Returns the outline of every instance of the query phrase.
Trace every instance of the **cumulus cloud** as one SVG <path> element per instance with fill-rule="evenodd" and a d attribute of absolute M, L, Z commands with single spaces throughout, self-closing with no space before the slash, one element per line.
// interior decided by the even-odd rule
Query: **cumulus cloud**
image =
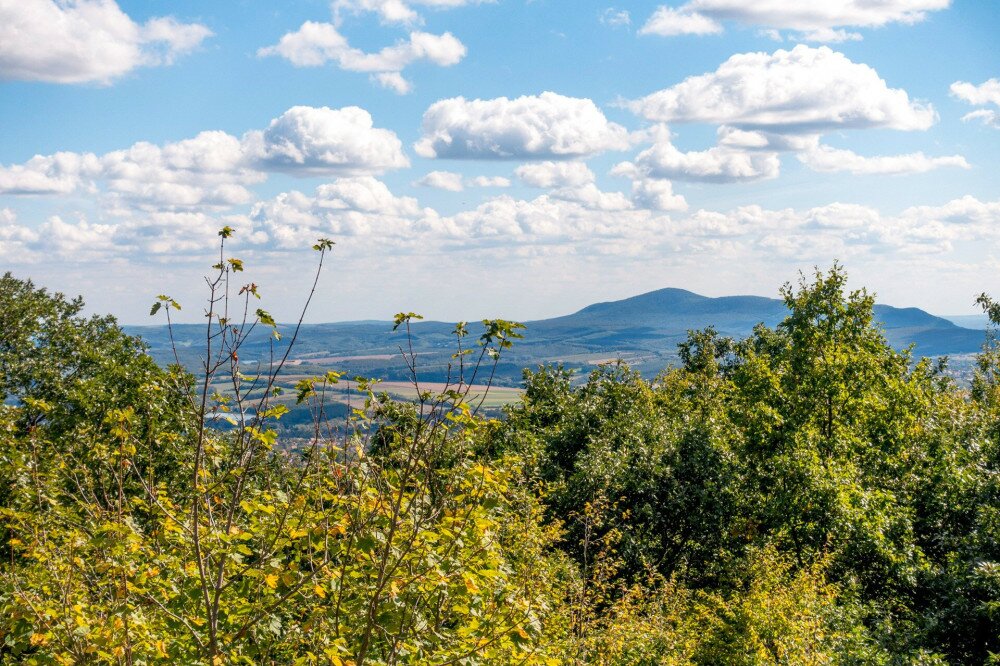
<path fill-rule="evenodd" d="M 549 193 L 550 198 L 577 203 L 585 209 L 590 210 L 613 212 L 625 211 L 633 208 L 633 202 L 621 192 L 608 192 L 600 190 L 594 183 L 588 183 L 580 186 L 559 188 Z"/>
<path fill-rule="evenodd" d="M 766 250 L 769 257 L 799 262 L 824 261 L 849 252 L 853 257 L 880 256 L 890 251 L 896 256 L 940 254 L 952 250 L 956 242 L 987 239 L 995 241 L 1000 237 L 994 226 L 1000 221 L 1000 202 L 983 202 L 968 196 L 941 205 L 909 208 L 896 215 L 886 215 L 871 207 L 837 202 L 804 210 L 787 209 L 771 210 L 755 205 L 743 206 L 724 212 L 700 210 L 675 222 L 674 229 L 678 235 L 692 239 L 703 238 L 728 239 L 742 256 L 751 256 L 755 251 Z"/>
<path fill-rule="evenodd" d="M 333 63 L 345 71 L 370 73 L 379 84 L 400 94 L 412 91 L 412 85 L 400 74 L 404 68 L 417 61 L 424 60 L 440 66 L 449 66 L 459 63 L 466 53 L 466 47 L 450 32 L 438 35 L 417 31 L 411 32 L 407 40 L 398 42 L 375 53 L 367 53 L 351 46 L 334 24 L 307 21 L 296 31 L 285 34 L 276 45 L 258 49 L 258 56 L 281 56 L 297 67 L 313 67 Z"/>
<path fill-rule="evenodd" d="M 192 138 L 159 146 L 146 142 L 139 142 L 127 149 L 110 152 L 100 158 L 100 171 L 89 173 L 88 177 L 101 179 L 109 192 L 139 204 L 161 207 L 228 206 L 250 202 L 254 196 L 245 187 L 263 181 L 265 176 L 248 163 L 241 141 L 222 131 L 205 131 Z"/>
<path fill-rule="evenodd" d="M 650 133 L 654 144 L 638 154 L 634 162 L 623 162 L 614 167 L 612 174 L 642 179 L 649 178 L 722 183 L 744 182 L 774 178 L 780 174 L 780 162 L 776 152 L 757 150 L 747 150 L 721 145 L 702 151 L 682 152 L 673 145 L 669 131 L 661 126 Z"/>
<path fill-rule="evenodd" d="M 634 113 L 659 124 L 644 132 L 652 144 L 633 160 L 616 166 L 617 174 L 638 177 L 725 183 L 750 181 L 777 177 L 780 167 L 779 152 L 798 152 L 802 161 L 819 171 L 850 171 L 856 173 L 913 173 L 943 166 L 969 167 L 961 156 L 930 158 L 920 153 L 867 159 L 848 151 L 836 152 L 819 144 L 822 133 L 837 129 L 870 129 L 925 130 L 937 120 L 933 107 L 912 101 L 904 90 L 890 88 L 875 70 L 826 47 L 798 46 L 791 50 L 733 55 L 713 72 L 687 78 L 680 83 L 626 104 Z M 672 144 L 666 123 L 718 123 L 716 146 L 700 151 L 682 152 Z"/>
<path fill-rule="evenodd" d="M 734 127 L 724 125 L 717 128 L 717 145 L 744 150 L 795 151 L 795 152 L 809 150 L 819 145 L 820 134 L 782 134 L 773 132 L 740 130 Z"/>
<path fill-rule="evenodd" d="M 37 155 L 22 164 L 12 165 L 8 167 L 0 166 L 0 194 L 25 195 L 43 195 L 66 194 L 75 190 L 81 185 L 83 175 L 100 173 L 100 162 L 94 154 L 80 154 L 69 152 L 60 152 L 46 156 Z"/>
<path fill-rule="evenodd" d="M 367 52 L 352 46 L 340 30 L 346 16 L 367 13 L 376 13 L 384 23 L 411 25 L 421 23 L 420 16 L 411 6 L 418 5 L 441 9 L 452 8 L 489 0 L 372 0 L 335 0 L 332 4 L 333 22 L 305 21 L 298 30 L 284 34 L 276 44 L 258 49 L 257 54 L 261 57 L 276 56 L 284 58 L 296 67 L 315 67 L 332 64 L 345 71 L 369 73 L 373 82 L 398 94 L 406 94 L 412 91 L 414 85 L 401 75 L 404 69 L 415 62 L 424 61 L 443 67 L 453 66 L 465 57 L 467 50 L 460 40 L 449 32 L 438 35 L 411 29 L 406 38 L 374 52 Z"/>
<path fill-rule="evenodd" d="M 992 105 L 1000 108 L 1000 79 L 992 78 L 979 85 L 959 81 L 954 83 L 949 87 L 952 95 L 974 106 L 983 106 Z M 966 122 L 975 120 L 979 120 L 986 125 L 1000 129 L 1000 114 L 995 110 L 986 108 L 975 110 L 963 116 L 962 120 Z"/>
<path fill-rule="evenodd" d="M 604 242 L 608 239 L 637 238 L 644 236 L 667 233 L 670 220 L 642 211 L 632 210 L 627 201 L 616 197 L 608 199 L 594 192 L 572 192 L 565 190 L 557 196 L 546 194 L 529 201 L 506 196 L 495 197 L 471 210 L 461 212 L 443 220 L 442 226 L 471 246 L 490 244 L 517 245 L 527 243 L 563 241 Z M 608 215 L 606 205 L 611 205 L 616 215 Z"/>
<path fill-rule="evenodd" d="M 509 187 L 511 183 L 510 179 L 500 176 L 477 176 L 466 180 L 466 182 L 469 186 L 487 188 L 502 188 Z"/>
<path fill-rule="evenodd" d="M 464 188 L 462 175 L 458 173 L 443 171 L 433 171 L 414 182 L 417 185 L 455 192 L 461 192 Z"/>
<path fill-rule="evenodd" d="M 250 132 L 244 138 L 245 149 L 266 169 L 313 175 L 347 175 L 381 173 L 388 170 L 408 166 L 408 160 L 402 151 L 402 145 L 395 133 L 388 129 L 375 128 L 370 113 L 358 107 L 339 108 L 295 106 L 273 120 L 263 132 Z"/>
<path fill-rule="evenodd" d="M 435 102 L 425 113 L 422 122 L 423 137 L 414 145 L 417 153 L 425 157 L 473 159 L 566 159 L 594 154 L 608 150 L 622 150 L 629 146 L 628 132 L 621 126 L 609 121 L 591 100 L 563 96 L 552 92 L 545 92 L 537 96 L 525 96 L 514 99 L 503 97 L 487 100 L 466 100 L 463 96 Z"/>
<path fill-rule="evenodd" d="M 870 207 L 839 202 L 807 209 L 767 209 L 753 204 L 723 211 L 700 209 L 688 213 L 684 198 L 674 194 L 668 180 L 636 179 L 630 196 L 600 190 L 592 183 L 562 187 L 527 201 L 504 195 L 491 198 L 473 209 L 446 216 L 420 206 L 414 198 L 395 196 L 385 184 L 370 176 L 343 177 L 317 187 L 313 194 L 290 191 L 254 205 L 248 215 L 211 216 L 201 211 L 154 211 L 112 223 L 51 218 L 37 228 L 22 223 L 10 209 L 0 209 L 0 256 L 14 262 L 28 262 L 48 256 L 110 259 L 137 252 L 173 256 L 204 252 L 220 223 L 238 227 L 241 239 L 267 250 L 303 247 L 320 235 L 348 237 L 357 248 L 368 244 L 389 252 L 423 252 L 429 247 L 441 252 L 486 250 L 509 254 L 525 252 L 643 256 L 659 258 L 704 256 L 749 259 L 765 252 L 770 259 L 794 262 L 828 262 L 831 257 L 863 257 L 944 255 L 961 242 L 1000 242 L 1000 201 L 982 201 L 970 196 L 935 206 L 915 206 L 891 216 Z"/>
<path fill-rule="evenodd" d="M 684 197 L 673 193 L 672 183 L 668 180 L 639 179 L 632 182 L 632 202 L 637 207 L 657 211 L 687 211 L 688 205 Z"/>
<path fill-rule="evenodd" d="M 978 85 L 960 81 L 951 84 L 950 91 L 952 95 L 970 104 L 978 106 L 991 104 L 1000 107 L 1000 79 L 992 78 Z"/>
<path fill-rule="evenodd" d="M 241 139 L 220 131 L 205 131 L 190 139 L 159 145 L 143 142 L 101 155 L 65 152 L 35 157 L 24 163 L 0 167 L 0 195 L 58 195 L 81 191 L 101 195 L 105 209 L 117 215 L 127 215 L 130 208 L 174 210 L 201 207 L 218 209 L 251 202 L 254 196 L 247 187 L 265 181 L 268 172 L 279 171 L 300 175 L 370 175 L 409 165 L 399 140 L 390 130 L 375 128 L 368 112 L 354 106 L 341 109 L 293 107 L 261 131 L 249 131 Z"/>
<path fill-rule="evenodd" d="M 585 163 L 577 161 L 565 162 L 544 161 L 539 163 L 527 164 L 518 167 L 515 171 L 515 175 L 526 185 L 539 188 L 578 187 L 594 181 L 595 176 Z"/>
<path fill-rule="evenodd" d="M 850 150 L 836 149 L 829 146 L 818 146 L 810 150 L 799 154 L 798 158 L 812 170 L 822 172 L 839 172 L 846 171 L 856 175 L 921 173 L 942 167 L 957 167 L 969 170 L 970 166 L 963 156 L 958 155 L 935 157 L 928 157 L 922 152 L 918 152 L 900 155 L 867 157 L 859 155 Z"/>
<path fill-rule="evenodd" d="M 752 204 L 725 211 L 697 210 L 681 216 L 670 216 L 653 207 L 623 206 L 612 215 L 583 196 L 579 197 L 546 194 L 529 201 L 505 196 L 496 197 L 475 208 L 438 221 L 436 229 L 447 229 L 452 238 L 467 246 L 500 245 L 515 246 L 558 241 L 585 244 L 592 249 L 612 243 L 616 253 L 668 255 L 675 252 L 686 255 L 708 254 L 718 259 L 720 250 L 734 258 L 749 258 L 766 249 L 768 256 L 800 261 L 829 261 L 832 256 L 880 256 L 890 251 L 900 256 L 938 254 L 952 250 L 955 242 L 1000 238 L 1000 202 L 983 202 L 969 196 L 938 206 L 912 207 L 897 215 L 886 215 L 871 207 L 839 202 L 807 209 L 768 209 Z M 650 181 L 654 187 L 662 187 L 663 181 Z M 682 210 L 677 201 L 674 210 Z"/>
<path fill-rule="evenodd" d="M 461 174 L 447 171 L 433 171 L 414 182 L 415 185 L 455 192 L 463 191 L 466 187 L 489 188 L 502 188 L 509 187 L 511 183 L 509 179 L 501 176 L 478 176 L 464 179 Z"/>
<path fill-rule="evenodd" d="M 32 260 L 30 247 L 39 241 L 39 234 L 34 230 L 24 225 L 17 224 L 17 216 L 10 208 L 1 208 L 0 213 L 0 258 L 12 263 L 16 261 L 24 262 Z"/>
<path fill-rule="evenodd" d="M 708 16 L 686 9 L 676 9 L 661 5 L 640 29 L 639 34 L 644 35 L 674 36 L 688 34 L 698 35 L 717 34 L 723 31 L 722 25 Z"/>
<path fill-rule="evenodd" d="M 112 0 L 76 0 L 72 2 L 57 2 L 53 0 L 0 0 L 0 79 L 72 83 L 93 83 L 108 84 L 138 67 L 171 64 L 179 56 L 195 49 L 213 33 L 207 27 L 194 23 L 182 23 L 171 17 L 156 17 L 141 25 L 136 23 Z"/>
<path fill-rule="evenodd" d="M 929 128 L 937 118 L 932 106 L 911 101 L 904 90 L 890 88 L 874 69 L 864 64 L 854 63 L 845 56 L 826 47 L 814 48 L 799 44 L 792 50 L 779 50 L 771 54 L 759 52 L 733 55 L 714 72 L 688 78 L 676 85 L 627 104 L 630 109 L 647 119 L 662 122 L 704 122 L 724 124 L 744 130 L 789 134 L 807 134 L 839 128 L 888 128 L 902 130 L 920 130 Z"/>
<path fill-rule="evenodd" d="M 794 30 L 799 38 L 808 41 L 842 41 L 862 38 L 859 34 L 843 29 L 849 27 L 868 28 L 879 27 L 892 23 L 912 24 L 924 20 L 928 12 L 946 9 L 952 0 L 881 0 L 874 2 L 867 0 L 827 0 L 823 2 L 802 2 L 798 0 L 769 0 L 761 2 L 747 2 L 743 0 L 692 0 L 677 7 L 660 6 L 653 14 L 642 29 L 645 34 L 671 35 L 686 34 L 708 34 L 722 31 L 720 21 L 727 20 L 768 30 Z"/>
<path fill-rule="evenodd" d="M 283 193 L 274 198 L 254 205 L 249 218 L 263 230 L 278 247 L 300 247 L 321 235 L 372 237 L 387 243 L 402 243 L 412 237 L 411 232 L 418 220 L 425 216 L 436 217 L 436 213 L 428 209 L 422 209 L 412 197 L 396 197 L 384 183 L 370 176 L 339 178 L 331 183 L 319 186 L 312 197 L 296 191 Z"/>

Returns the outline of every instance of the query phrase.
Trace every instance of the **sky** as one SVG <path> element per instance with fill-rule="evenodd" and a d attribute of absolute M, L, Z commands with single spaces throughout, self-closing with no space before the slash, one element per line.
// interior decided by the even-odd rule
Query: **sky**
<path fill-rule="evenodd" d="M 234 228 L 224 254 L 244 261 L 241 281 L 258 283 L 264 306 L 280 320 L 296 319 L 312 283 L 318 254 L 310 249 L 318 237 L 334 240 L 307 321 L 386 319 L 403 310 L 446 321 L 490 317 L 527 320 L 567 314 L 589 304 L 674 286 L 711 296 L 742 294 L 777 296 L 780 285 L 838 262 L 881 302 L 944 314 L 973 314 L 978 293 L 1000 294 L 1000 12 L 996 0 L 675 0 L 610 4 L 588 0 L 339 0 L 197 2 L 192 0 L 0 0 L 0 268 L 53 290 L 83 295 L 90 313 L 111 313 L 127 324 L 149 324 L 148 308 L 159 293 L 182 303 L 181 321 L 203 318 L 206 274 L 218 259 L 218 229 Z"/>

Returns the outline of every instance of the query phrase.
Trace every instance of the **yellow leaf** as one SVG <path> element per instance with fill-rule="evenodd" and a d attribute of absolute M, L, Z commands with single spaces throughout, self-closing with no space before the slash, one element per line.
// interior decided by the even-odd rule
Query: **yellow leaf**
<path fill-rule="evenodd" d="M 46 644 L 49 640 L 47 634 L 37 633 L 33 633 L 30 638 L 29 641 L 32 646 L 37 646 Z"/>
<path fill-rule="evenodd" d="M 326 596 L 326 592 L 321 586 L 317 585 L 313 588 L 314 593 L 321 598 L 325 598 Z"/>
<path fill-rule="evenodd" d="M 277 587 L 278 580 L 278 576 L 274 574 L 269 574 L 265 576 L 265 583 L 269 588 L 274 589 Z"/>

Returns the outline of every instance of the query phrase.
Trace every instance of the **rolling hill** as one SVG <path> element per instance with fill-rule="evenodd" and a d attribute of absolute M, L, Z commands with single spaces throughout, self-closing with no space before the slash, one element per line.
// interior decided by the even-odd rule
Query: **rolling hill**
<path fill-rule="evenodd" d="M 757 323 L 775 327 L 788 313 L 782 300 L 756 296 L 706 297 L 683 289 L 665 288 L 617 301 L 594 303 L 570 315 L 528 322 L 525 337 L 497 369 L 500 383 L 517 385 L 524 367 L 557 362 L 584 370 L 608 359 L 622 358 L 646 375 L 653 375 L 676 360 L 676 346 L 690 330 L 713 326 L 722 334 L 740 338 L 749 334 Z M 394 380 L 405 379 L 407 374 L 398 352 L 404 336 L 392 332 L 391 322 L 362 321 L 303 325 L 292 356 L 296 364 L 289 370 L 305 373 L 332 366 L 347 372 Z M 916 308 L 898 308 L 881 304 L 875 306 L 875 314 L 891 344 L 900 349 L 912 345 L 916 356 L 966 355 L 978 352 L 984 340 L 984 331 L 965 328 Z M 420 322 L 413 324 L 413 344 L 426 380 L 441 381 L 453 350 L 452 323 Z M 194 369 L 205 333 L 200 325 L 175 326 L 175 337 L 182 363 Z M 151 353 L 162 363 L 174 359 L 165 327 L 128 327 L 129 332 L 143 337 L 151 346 Z M 263 330 L 240 351 L 243 358 L 267 358 L 271 343 Z M 477 336 L 475 325 L 469 327 L 472 335 Z M 282 331 L 289 332 L 292 326 L 284 325 Z"/>

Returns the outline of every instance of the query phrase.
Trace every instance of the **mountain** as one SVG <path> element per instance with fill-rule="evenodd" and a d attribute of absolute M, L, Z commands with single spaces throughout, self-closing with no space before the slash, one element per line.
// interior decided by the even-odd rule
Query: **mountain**
<path fill-rule="evenodd" d="M 559 335 L 586 340 L 596 336 L 619 341 L 682 338 L 690 330 L 713 326 L 722 334 L 737 337 L 746 337 L 759 322 L 774 328 L 788 313 L 782 300 L 757 296 L 706 297 L 683 289 L 666 288 L 621 300 L 590 305 L 571 315 L 529 323 L 529 329 L 548 337 Z M 946 319 L 932 315 L 918 308 L 898 308 L 877 303 L 873 311 L 890 343 L 899 349 L 915 343 L 914 354 L 930 356 L 976 353 L 985 339 L 982 331 L 961 327 Z"/>
<path fill-rule="evenodd" d="M 616 301 L 596 303 L 566 316 L 528 322 L 523 338 L 497 369 L 501 383 L 517 384 L 522 368 L 556 362 L 584 370 L 609 359 L 622 358 L 645 374 L 653 375 L 676 360 L 676 347 L 690 330 L 714 326 L 719 333 L 739 338 L 747 336 L 759 322 L 774 328 L 788 313 L 782 300 L 756 296 L 707 297 L 678 288 L 667 288 Z M 292 355 L 299 373 L 333 366 L 346 372 L 390 379 L 406 379 L 407 371 L 397 351 L 404 340 L 402 332 L 392 332 L 391 322 L 362 321 L 303 325 Z M 984 331 L 962 327 L 916 308 L 899 308 L 878 303 L 873 310 L 891 345 L 901 349 L 913 344 L 915 356 L 963 355 L 978 352 L 984 340 Z M 417 322 L 412 325 L 413 344 L 426 380 L 443 380 L 454 348 L 453 325 L 440 322 Z M 202 326 L 175 326 L 174 336 L 182 363 L 195 368 L 204 335 Z M 147 340 L 155 357 L 162 362 L 172 361 L 173 355 L 165 327 L 128 327 L 128 331 Z M 240 358 L 268 358 L 273 344 L 279 348 L 288 341 L 292 327 L 284 324 L 285 338 L 279 344 L 271 342 L 263 329 L 245 345 Z M 470 340 L 478 338 L 477 326 L 470 326 Z"/>

